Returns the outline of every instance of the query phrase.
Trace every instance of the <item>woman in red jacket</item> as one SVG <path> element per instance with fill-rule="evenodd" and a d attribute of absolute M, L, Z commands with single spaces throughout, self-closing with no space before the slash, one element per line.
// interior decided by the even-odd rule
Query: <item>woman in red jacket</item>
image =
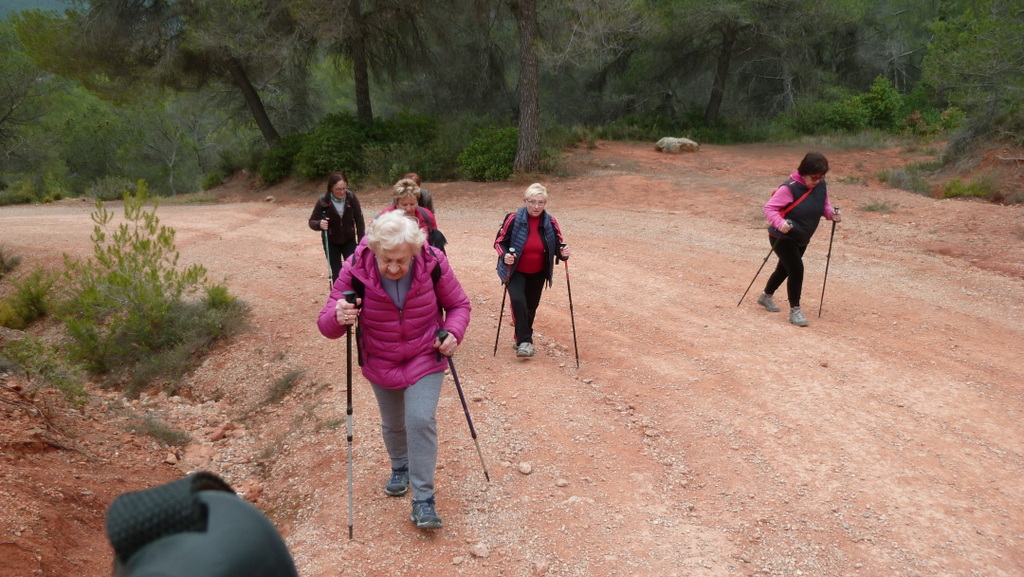
<path fill-rule="evenodd" d="M 421 529 L 441 528 L 441 519 L 435 509 L 434 482 L 437 454 L 436 411 L 446 363 L 438 354 L 452 356 L 464 337 L 470 318 L 471 304 L 442 252 L 425 245 L 425 232 L 401 210 L 380 215 L 372 222 L 366 236 L 346 263 L 318 319 L 319 330 L 328 338 L 339 338 L 358 317 L 359 360 L 363 376 L 370 382 L 381 414 L 383 439 L 391 461 L 391 475 L 383 490 L 390 496 L 404 495 L 411 484 L 413 494 L 411 519 Z M 353 290 L 359 295 L 355 306 L 344 299 L 343 291 Z M 443 342 L 434 334 L 443 327 L 449 333 Z"/>

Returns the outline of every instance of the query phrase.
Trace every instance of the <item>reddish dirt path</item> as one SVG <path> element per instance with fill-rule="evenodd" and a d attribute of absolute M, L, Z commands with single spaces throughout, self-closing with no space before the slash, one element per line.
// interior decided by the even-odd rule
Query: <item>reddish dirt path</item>
<path fill-rule="evenodd" d="M 161 220 L 176 229 L 183 261 L 200 262 L 252 306 L 256 331 L 211 356 L 183 388 L 190 401 L 150 397 L 135 405 L 193 433 L 178 466 L 161 464 L 167 453 L 141 436 L 113 453 L 125 439 L 109 398 L 98 399 L 72 424 L 78 440 L 108 462 L 86 462 L 74 452 L 0 447 L 1 558 L 17 560 L 1 575 L 61 574 L 108 575 L 109 554 L 102 536 L 102 509 L 112 496 L 203 467 L 218 472 L 262 507 L 283 531 L 304 576 L 482 575 L 819 576 L 882 575 L 1015 576 L 1023 574 L 1024 373 L 1019 354 L 1024 328 L 1024 207 L 937 200 L 886 188 L 875 178 L 879 170 L 924 158 L 920 152 L 828 150 L 830 192 L 846 218 L 836 229 L 822 316 L 817 316 L 830 228 L 825 222 L 808 251 L 804 304 L 812 326 L 800 329 L 754 305 L 774 256 L 740 307 L 736 304 L 769 249 L 759 209 L 772 189 L 792 171 L 806 149 L 780 146 L 704 146 L 698 155 L 661 155 L 648 145 L 602 144 L 566 159 L 566 178 L 546 179 L 550 205 L 574 250 L 569 266 L 581 368 L 576 369 L 565 277 L 560 269 L 538 312 L 538 357 L 514 359 L 506 324 L 497 356 L 492 356 L 500 299 L 491 243 L 502 215 L 515 208 L 528 184 L 431 183 L 451 260 L 475 307 L 470 331 L 455 360 L 491 478 L 487 484 L 450 377 L 442 399 L 438 503 L 446 528 L 426 535 L 407 522 L 408 500 L 386 497 L 379 488 L 387 471 L 372 396 L 358 372 L 355 385 L 355 540 L 348 541 L 343 343 L 323 340 L 313 324 L 328 288 L 317 235 L 304 226 L 316 190 L 284 186 L 265 193 L 226 188 L 224 205 L 161 207 Z M 88 250 L 90 205 L 65 201 L 53 206 L 0 209 L 0 244 L 29 260 Z M 281 404 L 256 409 L 274 381 L 291 369 L 306 371 L 303 381 Z M 386 191 L 359 192 L 370 214 L 387 204 Z M 240 428 L 225 440 L 210 441 L 212 430 L 230 419 Z M 0 433 L 23 439 L 29 434 L 10 422 Z"/>

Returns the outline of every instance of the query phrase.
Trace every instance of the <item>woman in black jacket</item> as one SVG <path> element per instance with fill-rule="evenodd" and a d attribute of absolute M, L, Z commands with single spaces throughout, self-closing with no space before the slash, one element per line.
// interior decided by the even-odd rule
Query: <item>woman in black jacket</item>
<path fill-rule="evenodd" d="M 309 220 L 309 227 L 313 230 L 320 231 L 325 252 L 332 273 L 331 282 L 337 279 L 343 260 L 350 256 L 365 233 L 365 224 L 359 201 L 355 194 L 349 190 L 346 175 L 340 171 L 328 175 L 327 192 L 317 200 Z"/>

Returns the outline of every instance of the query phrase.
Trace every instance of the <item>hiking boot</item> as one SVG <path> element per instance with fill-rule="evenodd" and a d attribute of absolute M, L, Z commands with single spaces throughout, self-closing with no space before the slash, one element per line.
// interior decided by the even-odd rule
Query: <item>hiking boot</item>
<path fill-rule="evenodd" d="M 532 357 L 534 354 L 534 348 L 532 344 L 528 342 L 524 342 L 519 344 L 516 355 L 518 357 Z"/>
<path fill-rule="evenodd" d="M 766 293 L 762 293 L 757 300 L 757 304 L 762 306 L 769 312 L 779 312 L 780 308 L 773 302 L 773 296 Z"/>
<path fill-rule="evenodd" d="M 385 493 L 391 496 L 400 496 L 407 493 L 409 486 L 409 472 L 407 468 L 405 469 L 393 469 L 390 477 L 385 486 Z"/>
<path fill-rule="evenodd" d="M 412 501 L 412 512 L 409 519 L 416 524 L 417 528 L 424 529 L 434 529 L 442 527 L 442 521 L 435 509 L 434 500 L 435 499 L 431 498 L 426 500 Z"/>
<path fill-rule="evenodd" d="M 792 307 L 791 310 L 789 319 L 790 323 L 801 327 L 805 327 L 809 325 L 809 323 L 805 317 L 800 307 Z"/>

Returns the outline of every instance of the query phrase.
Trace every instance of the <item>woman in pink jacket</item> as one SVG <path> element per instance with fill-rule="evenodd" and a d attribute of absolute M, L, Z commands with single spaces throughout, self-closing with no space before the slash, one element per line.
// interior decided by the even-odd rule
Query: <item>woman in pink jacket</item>
<path fill-rule="evenodd" d="M 446 363 L 439 355 L 453 355 L 464 336 L 470 319 L 471 304 L 442 252 L 425 245 L 425 233 L 416 222 L 399 210 L 380 215 L 370 226 L 366 236 L 344 266 L 318 319 L 318 327 L 324 336 L 334 339 L 345 334 L 346 327 L 359 319 L 356 335 L 359 346 L 359 363 L 374 392 L 381 415 L 383 440 L 391 461 L 391 474 L 383 489 L 389 496 L 405 495 L 410 485 L 413 491 L 411 520 L 422 529 L 440 528 L 442 523 L 434 503 L 434 480 L 437 456 L 436 412 Z M 358 294 L 356 305 L 347 302 L 341 293 L 352 289 Z M 442 328 L 449 332 L 444 341 L 439 341 L 434 334 Z"/>

